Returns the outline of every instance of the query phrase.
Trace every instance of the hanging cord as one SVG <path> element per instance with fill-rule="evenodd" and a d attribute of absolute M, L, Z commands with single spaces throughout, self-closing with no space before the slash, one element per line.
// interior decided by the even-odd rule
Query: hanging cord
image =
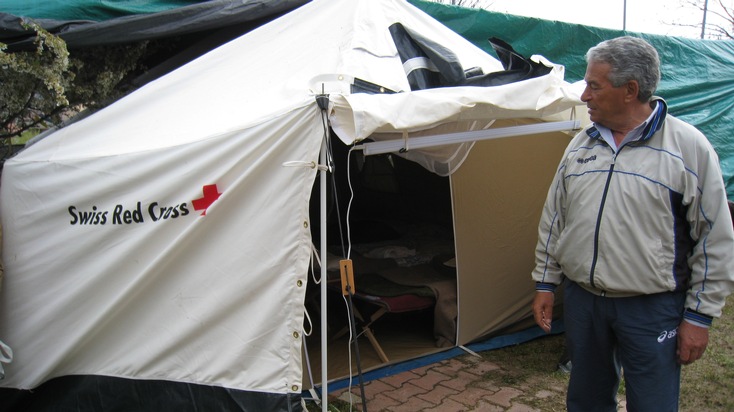
<path fill-rule="evenodd" d="M 326 157 L 328 170 L 332 171 L 331 176 L 331 182 L 333 197 L 332 205 L 336 210 L 342 251 L 342 255 L 349 259 L 351 252 L 351 240 L 349 220 L 349 212 L 354 195 L 351 183 L 350 163 L 353 146 L 349 151 L 347 157 L 347 175 L 350 192 L 350 199 L 346 219 L 346 227 L 348 250 L 345 246 L 344 239 L 344 233 L 340 211 L 336 181 L 333 170 L 334 161 L 331 135 L 329 126 L 327 113 L 328 105 L 328 95 L 323 94 L 323 86 L 322 88 L 322 94 L 316 96 L 317 103 L 321 111 L 322 125 L 324 132 L 324 138 L 326 142 Z M 366 412 L 367 408 L 358 342 L 356 330 L 356 321 L 354 316 L 353 295 L 354 286 L 349 284 L 346 287 L 349 298 L 346 303 L 348 316 L 350 324 L 349 330 L 350 334 L 349 342 L 354 348 L 356 358 L 361 395 L 362 399 L 363 411 Z M 349 391 L 351 396 L 352 379 L 351 362 L 351 346 L 348 350 L 350 375 Z M 328 265 L 328 262 L 319 262 L 320 265 Z"/>
<path fill-rule="evenodd" d="M 353 285 L 347 284 L 346 288 L 348 295 L 344 298 L 347 308 L 350 325 L 350 343 L 353 345 L 357 362 L 358 374 L 363 411 L 367 412 L 367 402 L 364 389 L 363 374 L 361 368 L 361 360 L 359 350 L 358 338 L 361 334 L 357 333 L 355 315 L 354 316 L 353 292 L 354 290 Z M 351 161 L 352 153 L 355 149 L 353 146 L 349 151 L 347 157 L 347 179 L 350 192 L 350 198 L 348 204 L 346 217 L 347 239 L 348 250 L 347 248 L 347 259 L 350 259 L 351 253 L 351 228 L 349 224 L 352 203 L 354 199 L 354 193 L 351 178 Z M 351 358 L 351 349 L 349 353 L 350 377 L 349 381 L 350 403 L 350 411 L 351 409 L 351 393 L 352 381 Z"/>
<path fill-rule="evenodd" d="M 367 412 L 367 402 L 365 394 L 363 376 L 361 365 L 359 349 L 359 345 L 356 333 L 356 323 L 354 313 L 352 285 L 347 284 L 346 288 L 348 293 L 349 321 L 350 319 L 350 341 L 354 348 L 356 358 L 358 377 L 362 402 L 363 412 Z M 350 389 L 351 387 L 351 356 L 350 358 Z"/>
<path fill-rule="evenodd" d="M 351 346 L 348 346 L 348 371 L 349 375 L 348 382 L 348 388 L 347 393 L 349 393 L 349 411 L 352 411 L 353 394 L 351 390 L 353 384 L 352 357 Z M 348 319 L 352 319 L 349 302 L 348 301 L 346 295 L 341 295 L 348 315 Z M 354 338 L 353 332 L 350 320 L 350 326 L 348 329 L 349 333 L 349 337 L 348 341 L 351 345 L 351 343 Z"/>
<path fill-rule="evenodd" d="M 324 130 L 324 138 L 327 143 L 326 145 L 327 151 L 327 159 L 328 169 L 332 172 L 330 176 L 331 188 L 332 188 L 333 200 L 330 205 L 331 210 L 335 210 L 337 215 L 337 221 L 339 230 L 340 242 L 342 249 L 342 257 L 346 254 L 344 239 L 344 229 L 342 225 L 342 221 L 339 203 L 338 193 L 335 174 L 333 173 L 334 167 L 334 161 L 330 125 L 329 127 L 326 111 L 322 109 L 322 126 Z M 346 173 L 350 173 L 348 169 Z"/>
<path fill-rule="evenodd" d="M 310 317 L 309 313 L 307 309 L 304 310 L 304 315 L 306 319 L 306 321 L 308 325 L 308 331 L 306 331 L 306 326 L 304 325 L 303 335 L 307 337 L 311 336 L 313 332 L 314 326 L 313 328 L 313 323 Z"/>
<path fill-rule="evenodd" d="M 310 264 L 310 268 L 311 274 L 314 284 L 319 285 L 321 282 L 321 278 L 316 278 L 316 271 L 314 265 L 314 260 L 320 268 L 322 264 L 319 254 L 319 250 L 316 247 L 312 241 L 311 248 L 312 252 L 312 256 Z"/>
<path fill-rule="evenodd" d="M 347 243 L 348 247 L 346 257 L 350 260 L 352 243 L 351 240 L 351 233 L 350 229 L 349 220 L 351 212 L 351 208 L 354 197 L 354 193 L 352 184 L 351 179 L 351 169 L 350 165 L 351 161 L 352 153 L 355 149 L 354 145 L 349 151 L 347 158 L 347 177 L 348 185 L 350 192 L 350 198 L 348 203 L 346 219 L 347 225 L 347 231 L 346 229 L 347 237 Z"/>

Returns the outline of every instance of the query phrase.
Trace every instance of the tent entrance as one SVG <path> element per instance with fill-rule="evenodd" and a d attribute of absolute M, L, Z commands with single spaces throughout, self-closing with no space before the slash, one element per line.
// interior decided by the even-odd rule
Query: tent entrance
<path fill-rule="evenodd" d="M 360 362 L 363 371 L 441 351 L 456 346 L 456 276 L 451 193 L 449 178 L 435 175 L 416 163 L 392 154 L 364 156 L 358 151 L 351 151 L 340 140 L 333 139 L 334 173 L 329 178 L 327 216 L 329 262 L 328 313 L 328 376 L 330 380 L 357 374 L 356 354 L 349 344 L 349 333 L 343 333 L 348 324 L 348 305 L 341 291 L 338 261 L 349 256 L 353 263 L 357 295 L 369 295 L 369 299 L 355 297 L 353 301 L 356 312 L 362 315 L 364 321 L 357 320 Z M 308 357 L 314 382 L 320 382 L 320 326 L 314 322 L 314 331 L 307 340 Z M 305 304 L 312 319 L 318 319 L 320 287 L 310 282 Z M 312 234 L 315 246 L 320 244 L 318 209 L 319 182 L 316 182 L 312 198 Z M 368 327 L 378 344 L 373 345 L 361 327 L 378 311 L 387 312 Z M 371 300 L 381 296 L 390 306 L 390 311 Z M 309 387 L 309 371 L 304 370 L 305 387 Z M 380 349 L 385 352 L 380 359 Z"/>

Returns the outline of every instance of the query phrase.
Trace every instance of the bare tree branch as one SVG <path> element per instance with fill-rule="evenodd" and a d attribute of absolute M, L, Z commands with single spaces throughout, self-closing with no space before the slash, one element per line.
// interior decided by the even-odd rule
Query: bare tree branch
<path fill-rule="evenodd" d="M 435 2 L 445 4 L 470 8 L 479 8 L 486 9 L 492 6 L 493 2 L 488 0 L 432 0 Z"/>
<path fill-rule="evenodd" d="M 722 0 L 716 0 L 718 8 L 705 7 L 704 0 L 681 0 L 681 5 L 698 9 L 703 14 L 704 10 L 708 16 L 712 15 L 721 19 L 722 23 L 706 21 L 706 26 L 704 32 L 706 37 L 712 39 L 734 39 L 734 11 L 731 7 L 727 7 Z M 701 29 L 703 25 L 703 20 L 701 23 L 693 24 L 672 23 L 671 25 L 682 27 L 692 27 Z"/>

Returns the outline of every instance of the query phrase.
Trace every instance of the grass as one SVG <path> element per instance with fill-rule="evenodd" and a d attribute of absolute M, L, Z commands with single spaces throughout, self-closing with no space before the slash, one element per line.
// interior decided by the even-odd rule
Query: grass
<path fill-rule="evenodd" d="M 563 351 L 564 343 L 564 335 L 554 335 L 513 346 L 480 353 L 483 358 L 501 367 L 488 373 L 483 378 L 488 385 L 519 388 L 523 393 L 517 400 L 524 404 L 545 412 L 565 411 L 565 394 L 569 375 L 556 369 L 556 362 Z M 722 317 L 716 321 L 710 331 L 709 345 L 703 358 L 692 364 L 684 367 L 682 371 L 680 405 L 680 412 L 714 412 L 734 411 L 734 295 L 730 295 Z M 329 410 L 335 412 L 349 412 L 348 404 L 337 401 L 329 404 Z M 307 403 L 308 411 L 321 411 L 320 406 Z M 624 399 L 623 384 L 618 394 L 620 399 Z"/>
<path fill-rule="evenodd" d="M 702 359 L 690 365 L 683 367 L 681 390 L 681 411 L 734 411 L 734 341 L 734 295 L 730 295 L 722 317 L 714 322 L 714 325 L 710 331 L 708 347 Z"/>
<path fill-rule="evenodd" d="M 565 389 L 567 385 L 569 375 L 557 369 L 557 363 L 564 349 L 564 335 L 553 335 L 517 345 L 480 353 L 484 359 L 498 365 L 499 369 L 485 375 L 484 379 L 490 385 L 519 388 L 523 393 L 516 400 L 524 404 L 543 411 L 565 411 Z M 546 395 L 542 399 L 536 396 L 540 391 Z"/>

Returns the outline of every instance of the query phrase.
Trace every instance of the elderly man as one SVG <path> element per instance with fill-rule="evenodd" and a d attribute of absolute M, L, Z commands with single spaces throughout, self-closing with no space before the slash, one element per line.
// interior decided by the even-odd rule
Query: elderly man
<path fill-rule="evenodd" d="M 655 49 L 643 39 L 626 36 L 602 42 L 587 52 L 586 88 L 581 97 L 587 105 L 592 124 L 579 133 L 568 145 L 553 181 L 541 217 L 533 278 L 537 289 L 533 309 L 536 324 L 550 332 L 555 288 L 567 277 L 564 293 L 564 323 L 572 367 L 567 398 L 568 411 L 617 411 L 616 395 L 622 370 L 625 378 L 628 411 L 677 411 L 681 364 L 690 364 L 702 356 L 708 343 L 708 328 L 720 312 L 734 284 L 734 233 L 717 155 L 703 134 L 688 124 L 668 114 L 665 101 L 653 95 L 660 79 L 659 58 Z"/>

